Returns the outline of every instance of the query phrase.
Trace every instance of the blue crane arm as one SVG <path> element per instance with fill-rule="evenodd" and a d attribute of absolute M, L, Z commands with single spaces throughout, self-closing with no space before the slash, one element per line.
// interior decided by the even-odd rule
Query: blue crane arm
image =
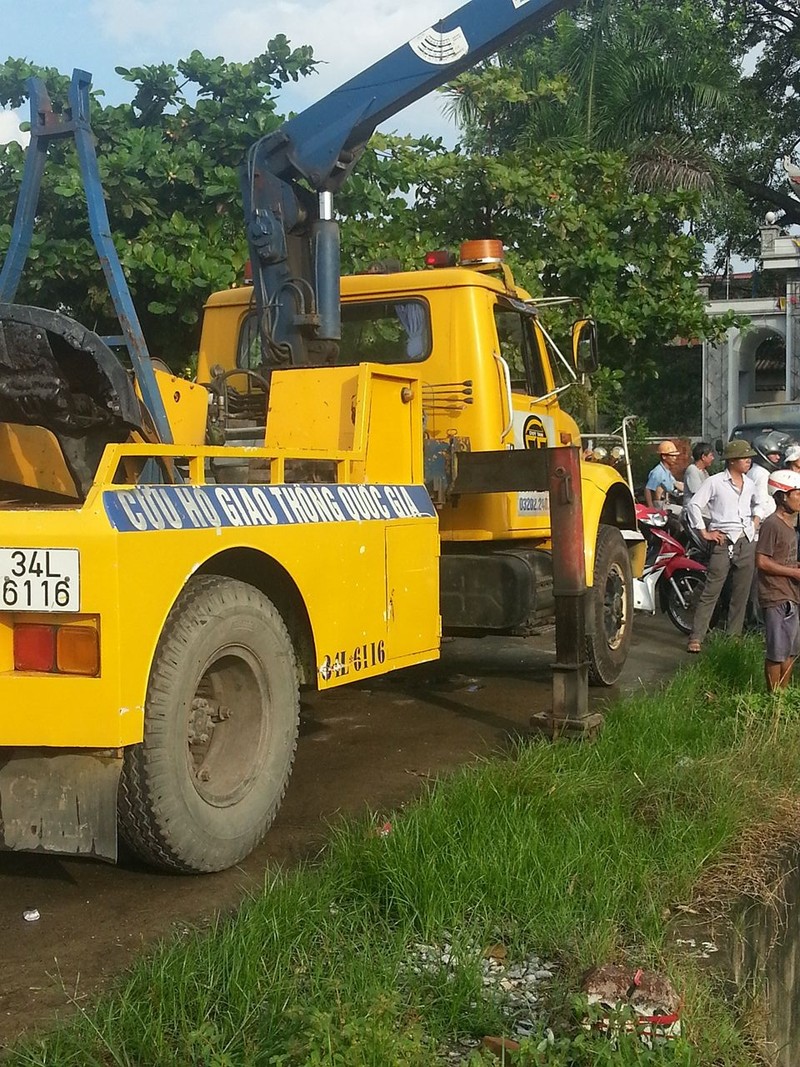
<path fill-rule="evenodd" d="M 90 92 L 92 77 L 86 70 L 74 69 L 68 95 L 68 107 L 62 112 L 54 111 L 46 86 L 42 80 L 35 77 L 28 80 L 31 117 L 30 144 L 26 152 L 25 167 L 7 254 L 0 270 L 0 304 L 14 301 L 24 266 L 30 250 L 37 213 L 41 183 L 50 145 L 53 141 L 74 138 L 88 211 L 90 230 L 122 331 L 121 336 L 102 339 L 109 344 L 123 344 L 127 346 L 143 398 L 162 442 L 171 443 L 172 435 L 163 400 L 160 394 L 144 336 L 111 234 L 90 120 Z"/>
<path fill-rule="evenodd" d="M 273 146 L 272 172 L 285 180 L 301 176 L 316 190 L 337 189 L 350 166 L 349 156 L 365 145 L 379 124 L 452 79 L 568 5 L 567 0 L 473 0 L 406 43 L 288 121 L 277 132 Z"/>
<path fill-rule="evenodd" d="M 569 5 L 573 0 L 470 0 L 464 6 L 415 37 L 286 123 L 251 147 L 243 184 L 244 206 L 265 367 L 324 361 L 332 357 L 341 334 L 339 294 L 340 263 L 338 229 L 333 217 L 331 194 L 341 188 L 377 125 Z"/>

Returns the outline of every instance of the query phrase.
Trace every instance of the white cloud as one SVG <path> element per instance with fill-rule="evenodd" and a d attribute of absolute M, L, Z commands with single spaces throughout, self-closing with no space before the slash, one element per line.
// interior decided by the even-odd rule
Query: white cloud
<path fill-rule="evenodd" d="M 390 0 L 378 0 L 366 10 L 361 0 L 321 0 L 310 19 L 306 8 L 294 0 L 278 0 L 269 24 L 249 8 L 241 7 L 227 11 L 214 28 L 215 40 L 228 44 L 222 53 L 248 59 L 254 47 L 263 48 L 269 38 L 280 32 L 285 33 L 294 47 L 305 43 L 311 45 L 319 65 L 315 73 L 283 91 L 281 109 L 301 110 L 390 53 L 429 25 L 431 21 L 430 0 L 410 0 L 398 9 Z M 398 132 L 428 133 L 454 140 L 452 126 L 442 115 L 442 100 L 437 94 L 431 94 L 404 112 L 387 121 L 382 128 Z"/>
<path fill-rule="evenodd" d="M 293 46 L 311 45 L 320 64 L 315 74 L 287 86 L 280 97 L 279 110 L 301 110 L 406 42 L 456 5 L 454 0 L 443 0 L 443 10 L 431 8 L 429 0 L 408 0 L 398 8 L 394 0 L 375 0 L 366 8 L 362 0 L 273 0 L 260 8 L 240 1 L 221 10 L 218 0 L 122 0 L 90 0 L 90 12 L 100 33 L 116 46 L 114 50 L 123 65 L 176 60 L 188 56 L 195 47 L 208 56 L 220 55 L 231 61 L 247 61 L 265 49 L 268 40 L 283 32 Z M 398 132 L 429 133 L 454 139 L 451 124 L 441 116 L 442 101 L 433 94 L 384 126 Z"/>
<path fill-rule="evenodd" d="M 310 44 L 323 65 L 313 82 L 330 89 L 389 53 L 430 24 L 430 0 L 409 0 L 399 7 L 391 0 L 378 0 L 366 7 L 361 0 L 317 0 L 311 12 L 308 5 L 292 0 L 276 0 L 268 17 L 245 4 L 228 8 L 209 27 L 210 37 L 218 43 L 224 54 L 244 58 L 263 48 L 269 38 L 283 32 L 294 45 Z"/>
<path fill-rule="evenodd" d="M 375 0 L 367 9 L 361 0 L 272 0 L 268 10 L 240 2 L 221 11 L 217 0 L 103 0 L 90 0 L 89 7 L 92 20 L 102 35 L 132 51 L 140 51 L 142 45 L 159 47 L 164 59 L 167 52 L 184 55 L 196 47 L 211 55 L 222 55 L 231 60 L 245 60 L 260 52 L 269 39 L 283 32 L 294 45 L 311 44 L 319 58 L 325 62 L 331 87 L 367 66 L 432 23 L 430 0 L 407 0 L 399 10 L 393 0 Z"/>
<path fill-rule="evenodd" d="M 313 11 L 296 0 L 275 0 L 268 17 L 245 5 L 226 9 L 208 29 L 218 51 L 229 58 L 245 59 L 264 48 L 269 38 L 283 32 L 294 46 L 310 44 L 320 65 L 316 73 L 287 88 L 283 94 L 292 109 L 299 110 L 319 99 L 394 50 L 432 23 L 430 0 L 409 0 L 398 7 L 393 0 L 376 0 L 366 8 L 362 0 L 318 0 Z M 441 100 L 431 95 L 402 118 L 390 120 L 385 126 L 400 131 L 444 133 L 447 126 L 441 115 Z"/>
<path fill-rule="evenodd" d="M 29 140 L 29 134 L 20 132 L 19 127 L 21 121 L 24 121 L 19 111 L 0 109 L 0 144 L 5 144 L 14 141 L 23 144 L 27 144 Z"/>
<path fill-rule="evenodd" d="M 91 0 L 89 7 L 90 16 L 101 33 L 111 41 L 128 46 L 161 42 L 171 48 L 176 38 L 180 38 L 182 25 L 186 19 L 202 17 L 202 10 L 209 5 L 200 0 L 190 5 L 181 0 L 159 3 L 155 0 Z"/>

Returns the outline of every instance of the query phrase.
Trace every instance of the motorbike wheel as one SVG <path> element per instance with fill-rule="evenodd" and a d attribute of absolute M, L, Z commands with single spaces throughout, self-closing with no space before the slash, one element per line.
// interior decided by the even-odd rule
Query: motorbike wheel
<path fill-rule="evenodd" d="M 687 605 L 684 607 L 673 584 L 669 583 L 667 589 L 666 610 L 669 617 L 678 630 L 685 634 L 691 634 L 695 608 L 705 583 L 705 574 L 697 571 L 685 571 L 674 576 L 674 581 Z"/>

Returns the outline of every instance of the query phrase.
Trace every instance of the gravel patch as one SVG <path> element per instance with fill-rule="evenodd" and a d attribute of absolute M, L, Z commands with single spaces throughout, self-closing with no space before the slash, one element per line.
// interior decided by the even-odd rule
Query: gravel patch
<path fill-rule="evenodd" d="M 531 1037 L 542 1025 L 544 1019 L 541 1003 L 542 994 L 547 988 L 555 973 L 555 964 L 533 954 L 517 961 L 509 961 L 506 947 L 499 943 L 482 950 L 474 950 L 475 957 L 480 955 L 482 997 L 498 1006 L 506 1021 L 505 1036 L 520 1040 Z M 434 973 L 452 977 L 461 960 L 451 942 L 446 940 L 440 945 L 416 943 L 411 946 L 405 969 L 415 974 Z M 440 1063 L 449 1067 L 460 1067 L 481 1044 L 481 1037 L 465 1037 L 440 1049 Z"/>

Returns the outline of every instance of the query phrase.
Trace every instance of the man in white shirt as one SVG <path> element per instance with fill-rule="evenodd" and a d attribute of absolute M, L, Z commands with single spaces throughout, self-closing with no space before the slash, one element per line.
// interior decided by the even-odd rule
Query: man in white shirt
<path fill-rule="evenodd" d="M 756 453 L 746 440 L 732 440 L 726 445 L 722 457 L 726 465 L 725 471 L 708 478 L 693 496 L 688 507 L 688 521 L 703 539 L 713 544 L 706 581 L 695 609 L 692 632 L 687 647 L 689 653 L 700 653 L 718 599 L 729 573 L 733 572 L 727 630 L 732 634 L 741 634 L 755 567 L 755 539 L 760 517 L 756 514 L 757 494 L 755 483 L 745 476 Z M 703 510 L 707 510 L 710 519 L 704 521 Z"/>

